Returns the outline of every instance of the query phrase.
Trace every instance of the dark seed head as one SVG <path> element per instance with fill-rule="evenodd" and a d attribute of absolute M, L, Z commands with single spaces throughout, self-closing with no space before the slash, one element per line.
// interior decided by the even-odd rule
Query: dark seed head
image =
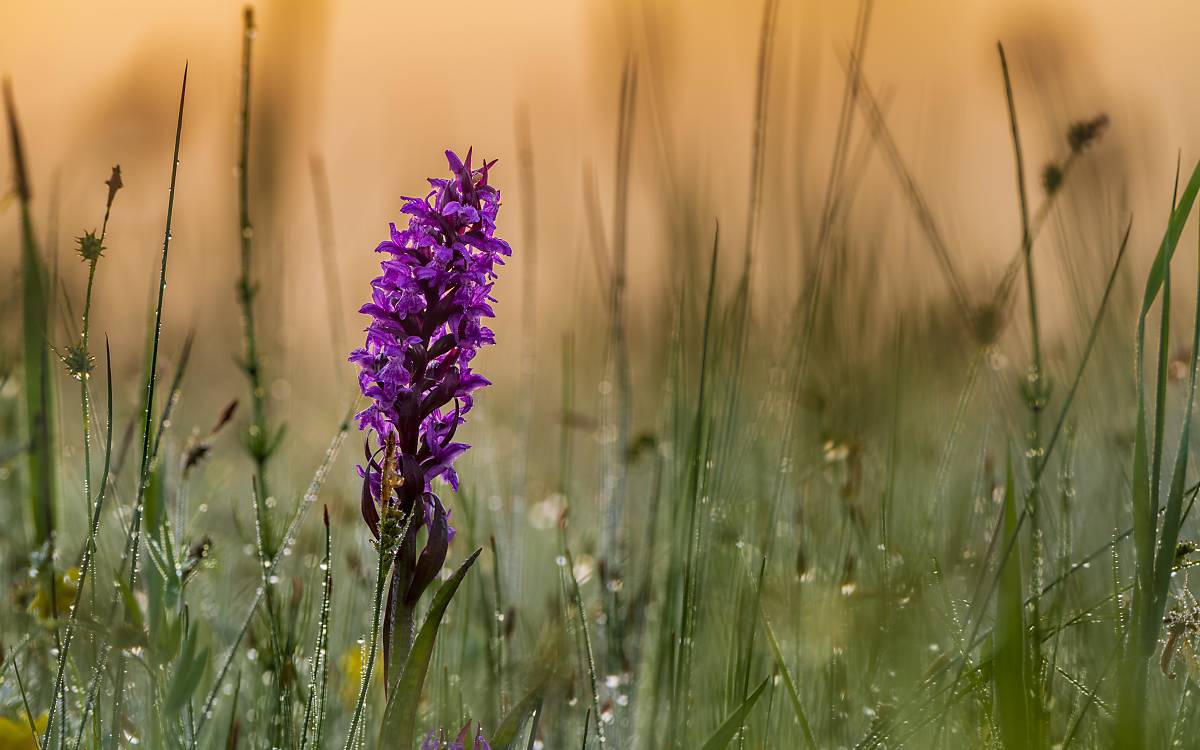
<path fill-rule="evenodd" d="M 104 249 L 99 239 L 94 231 L 88 231 L 76 240 L 78 245 L 77 252 L 84 261 L 94 263 L 101 257 Z"/>
<path fill-rule="evenodd" d="M 1101 114 L 1091 119 L 1073 123 L 1068 130 L 1067 137 L 1068 143 L 1073 153 L 1078 153 L 1098 139 L 1109 124 L 1109 117 L 1105 114 Z"/>
<path fill-rule="evenodd" d="M 1044 167 L 1042 175 L 1042 185 L 1047 195 L 1051 195 L 1055 194 L 1061 185 L 1063 180 L 1063 173 L 1058 164 L 1050 163 Z"/>

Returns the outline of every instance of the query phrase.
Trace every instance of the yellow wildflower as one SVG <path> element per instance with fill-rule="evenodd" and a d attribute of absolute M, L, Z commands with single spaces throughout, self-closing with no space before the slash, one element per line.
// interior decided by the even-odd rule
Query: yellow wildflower
<path fill-rule="evenodd" d="M 365 649 L 361 646 L 357 645 L 345 650 L 338 661 L 341 679 L 340 690 L 340 697 L 348 710 L 353 710 L 357 702 L 359 692 L 365 664 L 364 657 Z M 379 680 L 373 679 L 370 689 L 373 692 L 377 691 Z M 378 669 L 378 661 L 375 668 Z"/>
<path fill-rule="evenodd" d="M 38 741 L 31 729 L 27 718 L 15 720 L 0 716 L 0 750 L 36 750 Z M 45 731 L 48 721 L 48 714 L 44 711 L 34 722 L 37 733 L 41 734 Z"/>
<path fill-rule="evenodd" d="M 74 600 L 79 587 L 80 571 L 78 567 L 71 567 L 55 577 L 55 597 L 52 603 L 47 587 L 43 585 L 39 587 L 29 606 L 29 612 L 42 620 L 50 620 L 53 616 L 55 604 L 59 613 L 67 611 Z"/>

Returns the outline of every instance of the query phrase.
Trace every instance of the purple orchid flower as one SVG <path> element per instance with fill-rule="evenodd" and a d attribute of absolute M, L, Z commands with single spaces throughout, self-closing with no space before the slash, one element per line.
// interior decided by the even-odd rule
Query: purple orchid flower
<path fill-rule="evenodd" d="M 470 446 L 454 438 L 473 405 L 473 393 L 491 383 L 470 368 L 478 349 L 494 343 L 494 334 L 482 321 L 494 316 L 492 291 L 497 269 L 512 252 L 507 242 L 494 236 L 501 193 L 487 182 L 494 160 L 473 170 L 470 150 L 465 160 L 447 150 L 450 178 L 429 179 L 432 190 L 424 197 L 405 197 L 402 212 L 409 216 L 406 229 L 390 226 L 390 236 L 375 249 L 385 255 L 379 276 L 372 281 L 371 300 L 359 310 L 370 317 L 364 346 L 353 351 L 348 360 L 359 367 L 359 386 L 371 403 L 356 416 L 360 429 L 368 432 L 364 447 L 365 463 L 358 468 L 362 481 L 361 511 L 375 539 L 381 536 L 381 509 L 396 511 L 408 530 L 395 543 L 396 554 L 384 623 L 385 674 L 391 650 L 391 633 L 397 606 L 410 611 L 443 566 L 454 531 L 449 522 L 450 512 L 433 491 L 432 480 L 440 478 L 457 491 L 460 481 L 453 465 Z M 391 497 L 381 497 L 384 444 L 390 439 L 395 441 L 395 469 L 401 480 Z M 423 526 L 428 532 L 424 548 L 417 554 L 417 533 Z"/>

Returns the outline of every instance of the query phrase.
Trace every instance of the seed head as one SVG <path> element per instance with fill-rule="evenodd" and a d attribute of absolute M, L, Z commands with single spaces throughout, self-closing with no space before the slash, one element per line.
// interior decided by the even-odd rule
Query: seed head
<path fill-rule="evenodd" d="M 94 231 L 88 231 L 76 240 L 78 245 L 77 252 L 85 262 L 95 263 L 102 255 L 104 249 L 99 238 Z"/>
<path fill-rule="evenodd" d="M 1042 185 L 1047 195 L 1054 195 L 1061 185 L 1064 177 L 1061 167 L 1055 163 L 1049 163 L 1044 167 L 1042 175 Z"/>
<path fill-rule="evenodd" d="M 83 380 L 87 378 L 94 368 L 94 358 L 80 345 L 69 345 L 63 351 L 55 351 L 70 375 L 77 380 Z"/>
<path fill-rule="evenodd" d="M 115 195 L 123 186 L 120 167 L 118 164 L 113 166 L 110 178 L 104 182 L 108 188 L 107 207 L 111 208 Z"/>
<path fill-rule="evenodd" d="M 1067 137 L 1068 143 L 1073 153 L 1078 153 L 1082 151 L 1100 137 L 1109 124 L 1109 119 L 1107 115 L 1102 113 L 1094 118 L 1073 123 L 1068 130 Z"/>

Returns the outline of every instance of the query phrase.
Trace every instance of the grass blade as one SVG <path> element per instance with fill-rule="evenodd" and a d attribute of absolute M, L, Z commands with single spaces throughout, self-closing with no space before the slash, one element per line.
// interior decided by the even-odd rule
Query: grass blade
<path fill-rule="evenodd" d="M 777 668 L 784 681 L 786 688 L 796 719 L 800 726 L 805 742 L 805 747 L 809 750 L 816 750 L 817 746 L 807 716 L 800 699 L 797 687 L 784 658 L 779 642 L 770 624 L 766 619 L 765 615 L 760 609 L 760 615 Z"/>
<path fill-rule="evenodd" d="M 317 748 L 322 747 L 324 722 L 327 710 L 329 624 L 333 586 L 331 551 L 332 547 L 328 508 L 325 506 L 323 516 L 325 544 L 321 567 L 324 572 L 324 577 L 316 643 L 309 664 L 310 677 L 308 688 L 309 695 L 306 704 L 301 734 L 301 750 L 310 746 L 310 728 L 314 736 L 311 745 Z"/>
<path fill-rule="evenodd" d="M 107 425 L 103 472 L 100 487 L 97 493 L 80 566 L 80 575 L 75 597 L 70 609 L 67 623 L 64 629 L 52 695 L 58 695 L 63 688 L 66 667 L 81 602 L 96 555 L 96 541 L 103 509 L 108 492 L 108 483 L 111 464 L 113 428 L 113 385 L 110 347 L 106 336 L 107 406 Z M 41 744 L 48 745 L 59 701 L 53 701 L 49 713 L 46 732 Z"/>
<path fill-rule="evenodd" d="M 994 685 L 997 721 L 1001 737 L 1006 747 L 1013 748 L 1037 747 L 1033 742 L 1034 720 L 1028 698 L 1033 676 L 1028 658 L 1020 548 L 1019 540 L 1016 549 L 999 570 L 998 610 L 995 631 L 995 652 Z M 1005 538 L 1014 538 L 1017 533 L 1017 498 L 1010 455 L 1006 472 L 1003 523 Z"/>
<path fill-rule="evenodd" d="M 528 719 L 537 712 L 542 702 L 546 689 L 545 684 L 539 684 L 532 689 L 514 706 L 497 727 L 490 740 L 492 750 L 511 750 L 515 748 L 522 728 Z"/>
<path fill-rule="evenodd" d="M 350 418 L 357 408 L 357 401 L 344 418 L 329 445 L 300 502 L 294 511 L 277 552 L 271 560 L 268 575 L 273 575 L 286 550 L 290 548 L 298 534 L 308 510 L 317 498 L 349 430 Z M 258 607 L 266 594 L 260 586 L 240 625 L 239 629 L 216 671 L 216 676 L 204 702 L 204 708 L 200 713 L 195 733 L 198 737 L 211 713 L 222 686 L 242 641 L 249 630 Z"/>
<path fill-rule="evenodd" d="M 769 683 L 771 679 L 768 675 L 755 689 L 737 709 L 726 719 L 701 747 L 701 750 L 723 750 L 741 729 L 748 715 Z"/>
<path fill-rule="evenodd" d="M 1157 487 L 1161 477 L 1151 474 L 1146 416 L 1144 359 L 1146 323 L 1150 310 L 1168 282 L 1169 266 L 1200 189 L 1200 163 L 1198 161 L 1183 192 L 1173 209 L 1165 232 L 1147 278 L 1139 316 L 1135 344 L 1135 367 L 1137 408 L 1132 481 L 1132 496 L 1136 585 L 1134 589 L 1133 622 L 1116 722 L 1117 742 L 1133 747 L 1144 741 L 1145 714 L 1143 704 L 1150 660 L 1155 649 L 1158 624 L 1155 620 L 1155 565 L 1157 534 Z M 1159 418 L 1154 426 L 1157 444 L 1161 444 L 1162 422 Z"/>
<path fill-rule="evenodd" d="M 137 577 L 138 551 L 140 544 L 140 525 L 144 509 L 143 505 L 151 468 L 151 440 L 155 402 L 154 396 L 157 379 L 157 364 L 161 334 L 170 243 L 172 239 L 172 224 L 175 192 L 179 163 L 179 155 L 186 97 L 188 68 L 185 63 L 179 103 L 163 243 L 161 255 L 157 299 L 152 336 L 152 345 L 147 386 L 147 394 L 143 430 L 142 457 L 138 481 L 138 490 L 133 513 L 132 532 L 129 547 L 130 570 L 129 579 L 131 590 Z"/>

